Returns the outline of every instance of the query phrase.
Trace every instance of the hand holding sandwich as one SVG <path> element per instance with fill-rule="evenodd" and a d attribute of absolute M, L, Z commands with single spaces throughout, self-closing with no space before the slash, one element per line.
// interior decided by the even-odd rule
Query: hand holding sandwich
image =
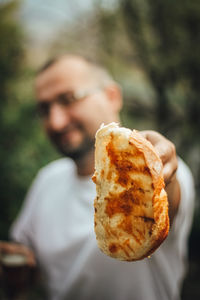
<path fill-rule="evenodd" d="M 142 259 L 148 256 L 158 248 L 168 235 L 169 226 L 178 208 L 179 200 L 179 186 L 175 175 L 177 167 L 177 161 L 175 148 L 172 143 L 156 132 L 151 131 L 141 132 L 120 127 L 115 123 L 111 123 L 105 126 L 101 126 L 96 135 L 95 152 L 95 171 L 93 179 L 96 185 L 97 196 L 94 202 L 95 214 L 95 231 L 99 247 L 103 252 L 112 257 L 122 260 L 132 261 Z"/>
<path fill-rule="evenodd" d="M 179 206 L 180 198 L 180 191 L 179 184 L 176 178 L 176 172 L 178 165 L 177 157 L 176 153 L 176 149 L 173 143 L 157 132 L 148 130 L 150 131 L 141 131 L 140 134 L 142 134 L 147 140 L 151 142 L 158 154 L 163 164 L 163 175 L 165 183 L 165 189 L 168 195 L 169 209 L 169 213 L 170 223 L 172 224 L 173 219 L 177 212 Z"/>

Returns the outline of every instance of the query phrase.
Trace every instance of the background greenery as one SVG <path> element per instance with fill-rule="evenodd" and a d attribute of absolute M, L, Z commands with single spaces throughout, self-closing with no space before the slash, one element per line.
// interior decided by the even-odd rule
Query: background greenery
<path fill-rule="evenodd" d="M 200 209 L 199 202 L 200 186 L 199 182 L 200 172 L 200 103 L 199 99 L 200 91 L 200 4 L 199 0 L 153 0 L 121 0 L 112 2 L 116 5 L 105 6 L 105 1 L 94 1 L 93 9 L 89 12 L 81 14 L 70 23 L 60 29 L 51 41 L 42 50 L 38 51 L 33 44 L 28 43 L 27 33 L 19 17 L 18 13 L 23 3 L 18 1 L 4 1 L 0 3 L 0 127 L 1 146 L 0 150 L 1 178 L 0 182 L 1 198 L 0 221 L 0 239 L 8 239 L 9 228 L 20 208 L 29 185 L 39 169 L 50 161 L 59 157 L 45 136 L 35 110 L 34 94 L 32 86 L 36 70 L 47 58 L 60 53 L 71 52 L 82 54 L 106 66 L 114 77 L 121 85 L 123 89 L 125 105 L 121 115 L 124 125 L 141 130 L 148 128 L 158 130 L 173 141 L 176 145 L 178 154 L 186 161 L 191 168 L 195 179 L 196 195 L 196 205 L 194 221 L 190 242 L 190 263 L 189 274 L 184 286 L 184 299 L 191 298 L 198 299 L 200 295 L 199 286 L 194 284 L 200 276 L 200 272 L 197 264 L 200 259 Z"/>

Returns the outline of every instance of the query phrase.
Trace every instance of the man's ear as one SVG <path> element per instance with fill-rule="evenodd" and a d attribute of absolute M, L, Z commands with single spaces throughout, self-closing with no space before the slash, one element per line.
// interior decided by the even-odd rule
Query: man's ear
<path fill-rule="evenodd" d="M 122 94 L 120 86 L 115 83 L 113 83 L 106 87 L 105 88 L 105 92 L 107 96 L 107 97 L 111 104 L 115 112 L 120 112 L 120 111 L 122 107 L 122 102 L 123 102 L 122 98 Z"/>

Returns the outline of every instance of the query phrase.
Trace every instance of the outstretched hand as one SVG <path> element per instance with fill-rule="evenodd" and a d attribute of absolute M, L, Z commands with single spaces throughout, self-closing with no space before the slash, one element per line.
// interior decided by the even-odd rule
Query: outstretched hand
<path fill-rule="evenodd" d="M 174 176 L 176 172 L 178 164 L 177 159 L 176 153 L 176 149 L 173 143 L 157 132 L 153 131 L 142 131 L 140 132 L 148 141 L 152 142 L 151 143 L 155 148 L 162 161 L 163 165 L 163 174 L 166 186 L 174 179 Z"/>
<path fill-rule="evenodd" d="M 163 175 L 165 183 L 166 191 L 168 195 L 169 209 L 169 214 L 171 224 L 173 222 L 172 221 L 177 212 L 180 200 L 180 191 L 179 184 L 176 178 L 176 171 L 178 166 L 178 162 L 176 153 L 176 149 L 173 143 L 157 132 L 153 131 L 142 131 L 140 132 L 155 148 L 155 149 L 160 157 L 163 164 Z"/>

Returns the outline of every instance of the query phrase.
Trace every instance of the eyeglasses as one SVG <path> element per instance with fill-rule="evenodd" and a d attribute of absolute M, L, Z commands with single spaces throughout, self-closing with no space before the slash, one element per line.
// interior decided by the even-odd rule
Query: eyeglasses
<path fill-rule="evenodd" d="M 97 88 L 87 91 L 78 91 L 74 92 L 72 91 L 68 91 L 64 93 L 59 94 L 56 98 L 50 101 L 38 101 L 37 108 L 38 113 L 40 117 L 44 118 L 48 118 L 50 111 L 51 106 L 55 103 L 56 103 L 65 108 L 68 107 L 69 107 L 76 102 L 82 100 L 99 91 L 103 89 L 101 88 Z"/>

